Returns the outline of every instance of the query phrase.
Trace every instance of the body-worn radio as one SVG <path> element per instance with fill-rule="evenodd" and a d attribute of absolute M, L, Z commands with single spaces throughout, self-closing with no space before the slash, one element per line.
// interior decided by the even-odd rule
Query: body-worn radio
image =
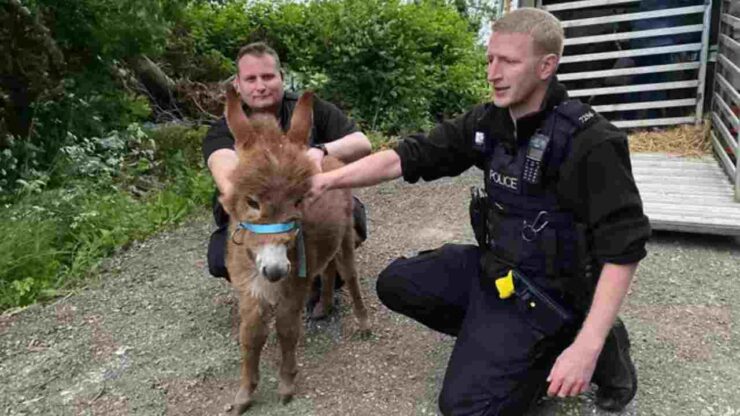
<path fill-rule="evenodd" d="M 533 135 L 530 139 L 524 163 L 523 181 L 532 184 L 539 184 L 542 174 L 542 163 L 550 138 L 547 136 L 538 132 Z"/>

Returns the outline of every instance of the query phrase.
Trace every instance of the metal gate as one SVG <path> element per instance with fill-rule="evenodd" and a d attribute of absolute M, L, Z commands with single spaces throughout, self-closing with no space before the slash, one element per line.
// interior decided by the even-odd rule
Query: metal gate
<path fill-rule="evenodd" d="M 719 43 L 712 101 L 712 127 L 711 138 L 714 149 L 724 170 L 734 182 L 735 199 L 740 202 L 740 149 L 740 11 L 740 0 L 722 0 L 718 38 Z"/>
<path fill-rule="evenodd" d="M 703 114 L 703 95 L 706 70 L 711 9 L 711 0 L 583 0 L 577 1 L 537 0 L 537 6 L 553 13 L 560 19 L 566 32 L 565 50 L 557 78 L 567 86 L 570 95 L 589 103 L 619 127 L 628 128 L 659 126 L 701 122 Z"/>

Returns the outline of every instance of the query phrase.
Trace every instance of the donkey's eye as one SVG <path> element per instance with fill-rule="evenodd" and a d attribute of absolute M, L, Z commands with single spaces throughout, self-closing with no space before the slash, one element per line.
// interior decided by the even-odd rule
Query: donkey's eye
<path fill-rule="evenodd" d="M 300 198 L 296 200 L 295 205 L 296 207 L 300 207 L 301 203 L 303 202 L 303 198 Z"/>
<path fill-rule="evenodd" d="M 247 198 L 247 203 L 249 207 L 253 209 L 258 210 L 260 209 L 260 207 L 259 203 L 255 200 L 251 198 Z"/>

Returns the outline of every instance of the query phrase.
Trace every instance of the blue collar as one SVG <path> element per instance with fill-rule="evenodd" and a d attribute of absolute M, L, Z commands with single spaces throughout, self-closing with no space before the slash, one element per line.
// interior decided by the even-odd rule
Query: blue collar
<path fill-rule="evenodd" d="M 291 221 L 291 222 L 268 224 L 257 224 L 245 222 L 241 222 L 238 224 L 238 228 L 247 230 L 252 232 L 256 234 L 276 234 L 285 233 L 299 227 L 297 221 Z"/>
<path fill-rule="evenodd" d="M 238 229 L 243 229 L 258 234 L 275 234 L 286 233 L 295 229 L 298 230 L 296 245 L 298 253 L 298 258 L 299 266 L 298 277 L 305 278 L 307 277 L 306 263 L 305 246 L 303 235 L 300 226 L 297 221 L 291 221 L 291 222 L 267 224 L 257 224 L 246 222 L 239 222 L 237 228 Z"/>

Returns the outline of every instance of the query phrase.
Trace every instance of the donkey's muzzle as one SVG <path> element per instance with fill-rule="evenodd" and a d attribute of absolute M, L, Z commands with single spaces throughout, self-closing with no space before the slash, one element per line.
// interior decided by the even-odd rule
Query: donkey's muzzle
<path fill-rule="evenodd" d="M 256 263 L 257 269 L 261 275 L 271 282 L 276 282 L 287 276 L 291 268 L 290 262 L 287 256 L 287 246 L 280 244 L 267 244 L 256 249 Z"/>
<path fill-rule="evenodd" d="M 279 265 L 275 265 L 263 266 L 260 270 L 261 275 L 262 275 L 271 282 L 276 282 L 285 277 L 286 277 L 289 271 L 289 263 L 287 263 L 288 267 L 286 267 Z"/>

